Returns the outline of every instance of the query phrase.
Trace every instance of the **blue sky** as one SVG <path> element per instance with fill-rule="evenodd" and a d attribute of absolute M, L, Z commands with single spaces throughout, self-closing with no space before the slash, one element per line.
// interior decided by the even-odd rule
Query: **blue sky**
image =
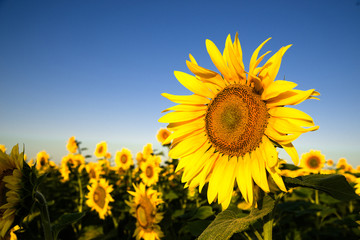
<path fill-rule="evenodd" d="M 189 94 L 187 90 L 178 83 L 173 74 L 174 70 L 188 72 L 185 62 L 190 52 L 201 66 L 216 70 L 206 51 L 205 40 L 210 38 L 222 51 L 228 33 L 233 37 L 238 31 L 244 54 L 246 67 L 255 48 L 267 38 L 272 37 L 271 41 L 264 46 L 263 52 L 270 50 L 274 52 L 284 45 L 293 44 L 284 57 L 278 78 L 296 82 L 299 89 L 305 90 L 314 88 L 321 93 L 321 101 L 309 100 L 295 107 L 312 116 L 320 129 L 316 132 L 306 133 L 294 142 L 300 155 L 312 149 L 321 150 L 326 157 L 336 160 L 342 156 L 355 166 L 360 164 L 360 132 L 359 128 L 360 110 L 358 95 L 360 84 L 360 7 L 355 0 L 309 1 L 215 1 L 104 1 L 37 1 L 19 1 L 2 0 L 0 6 L 0 144 L 5 144 L 8 149 L 16 143 L 24 144 L 29 157 L 34 157 L 40 150 L 47 150 L 54 161 L 60 161 L 61 157 L 67 154 L 65 146 L 68 138 L 74 136 L 90 149 L 86 152 L 92 154 L 97 142 L 107 141 L 111 154 L 125 146 L 135 154 L 147 143 L 153 143 L 155 148 L 160 148 L 155 136 L 158 129 L 166 126 L 156 121 L 162 116 L 161 111 L 173 104 L 159 94 L 165 92 L 175 94 Z"/>

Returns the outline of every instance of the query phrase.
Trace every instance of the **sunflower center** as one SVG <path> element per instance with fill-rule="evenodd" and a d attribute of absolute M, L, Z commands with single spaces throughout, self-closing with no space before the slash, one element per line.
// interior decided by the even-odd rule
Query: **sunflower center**
<path fill-rule="evenodd" d="M 308 164 L 310 168 L 315 169 L 319 167 L 319 159 L 315 157 L 313 157 L 309 159 Z"/>
<path fill-rule="evenodd" d="M 144 228 L 147 228 L 152 225 L 153 222 L 155 217 L 156 211 L 156 210 L 153 205 L 148 198 L 143 198 L 140 202 L 136 209 L 136 216 L 140 226 Z"/>
<path fill-rule="evenodd" d="M 101 154 L 103 151 L 103 146 L 100 146 L 98 149 L 98 153 Z"/>
<path fill-rule="evenodd" d="M 122 155 L 120 159 L 123 164 L 125 164 L 127 161 L 127 156 L 126 155 Z"/>
<path fill-rule="evenodd" d="M 96 173 L 94 169 L 90 169 L 89 174 L 91 179 L 92 178 L 96 178 Z"/>
<path fill-rule="evenodd" d="M 230 155 L 231 156 L 242 156 L 256 149 L 260 144 L 266 128 L 269 116 L 266 105 L 260 98 L 260 96 L 254 92 L 252 88 L 245 85 L 235 84 L 223 88 L 209 104 L 205 118 L 205 126 L 208 137 L 215 149 L 221 153 Z"/>
<path fill-rule="evenodd" d="M 162 136 L 165 141 L 169 136 L 169 133 L 167 131 L 163 131 Z"/>
<path fill-rule="evenodd" d="M 147 177 L 150 178 L 153 176 L 154 172 L 153 167 L 151 166 L 147 166 L 145 172 Z"/>
<path fill-rule="evenodd" d="M 93 197 L 94 202 L 101 208 L 103 209 L 105 205 L 106 192 L 105 189 L 99 186 L 97 186 L 94 192 Z"/>
<path fill-rule="evenodd" d="M 45 158 L 43 157 L 41 157 L 40 162 L 40 166 L 44 166 L 46 162 Z"/>

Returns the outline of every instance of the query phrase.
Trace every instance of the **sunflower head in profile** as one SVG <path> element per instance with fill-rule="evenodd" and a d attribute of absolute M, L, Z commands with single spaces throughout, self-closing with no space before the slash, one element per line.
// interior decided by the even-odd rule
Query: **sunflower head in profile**
<path fill-rule="evenodd" d="M 86 172 L 87 172 L 90 179 L 99 179 L 102 169 L 101 165 L 99 163 L 95 162 L 90 162 L 85 165 Z"/>
<path fill-rule="evenodd" d="M 278 154 L 274 145 L 280 146 L 290 155 L 294 163 L 298 164 L 299 158 L 292 142 L 305 132 L 317 130 L 312 118 L 303 112 L 284 105 L 295 105 L 319 95 L 314 89 L 305 91 L 294 89 L 298 84 L 288 81 L 275 79 L 279 70 L 283 56 L 290 46 L 283 47 L 272 56 L 264 64 L 260 64 L 269 51 L 259 57 L 260 50 L 269 39 L 263 42 L 254 52 L 250 60 L 249 70 L 245 70 L 242 58 L 242 50 L 237 34 L 233 43 L 229 34 L 222 54 L 212 41 L 206 39 L 206 47 L 212 61 L 221 74 L 199 66 L 194 57 L 190 55 L 190 61 L 186 62 L 189 69 L 194 75 L 176 71 L 175 76 L 182 85 L 194 94 L 188 95 L 174 95 L 163 92 L 162 96 L 178 104 L 165 110 L 169 112 L 158 120 L 163 123 L 169 123 L 168 128 L 172 133 L 162 144 L 172 144 L 169 153 L 170 158 L 180 159 L 177 170 L 185 169 L 181 180 L 191 187 L 200 186 L 200 191 L 205 183 L 209 182 L 207 195 L 209 203 L 217 199 L 224 209 L 229 206 L 235 180 L 245 200 L 250 203 L 254 203 L 254 183 L 265 192 L 269 192 L 267 176 L 270 175 L 281 190 L 286 191 L 285 185 L 276 169 L 278 164 Z"/>
<path fill-rule="evenodd" d="M 158 129 L 160 130 L 158 131 L 156 136 L 158 141 L 162 144 L 165 145 L 163 144 L 166 139 L 170 136 L 171 132 L 166 128 L 160 128 L 162 129 Z"/>
<path fill-rule="evenodd" d="M 39 170 L 43 170 L 49 167 L 49 154 L 45 151 L 41 151 L 37 153 L 36 162 L 36 168 Z"/>
<path fill-rule="evenodd" d="M 311 151 L 303 154 L 302 154 L 300 162 L 300 166 L 306 171 L 315 173 L 319 173 L 320 171 L 324 166 L 326 160 L 325 155 L 322 154 L 321 151 L 315 150 L 309 150 Z"/>
<path fill-rule="evenodd" d="M 74 136 L 73 136 L 71 137 L 70 137 L 67 143 L 66 147 L 69 152 L 74 154 L 74 152 L 75 154 L 78 148 L 78 144 Z"/>
<path fill-rule="evenodd" d="M 31 169 L 28 164 L 24 160 L 24 153 L 19 153 L 18 145 L 15 145 L 12 149 L 11 153 L 8 155 L 1 151 L 0 152 L 0 239 L 2 239 L 9 234 L 9 229 L 14 226 L 24 217 L 29 213 L 33 197 L 31 194 L 35 188 L 33 184 L 36 180 L 34 169 Z"/>
<path fill-rule="evenodd" d="M 107 143 L 104 141 L 101 142 L 96 145 L 96 146 L 94 154 L 97 158 L 105 158 L 107 153 Z"/>
<path fill-rule="evenodd" d="M 133 166 L 133 161 L 131 152 L 130 150 L 126 148 L 122 148 L 121 151 L 117 151 L 115 155 L 115 162 L 116 166 L 121 168 L 125 171 L 129 169 L 132 164 Z"/>
<path fill-rule="evenodd" d="M 101 178 L 99 180 L 93 179 L 91 179 L 89 184 L 87 187 L 89 191 L 85 198 L 87 198 L 86 203 L 91 209 L 96 211 L 101 219 L 105 219 L 105 216 L 109 215 L 111 212 L 111 208 L 108 203 L 115 201 L 114 200 L 110 194 L 113 190 L 113 187 L 110 185 L 108 183 L 105 179 Z"/>
<path fill-rule="evenodd" d="M 142 155 L 143 153 L 143 158 L 146 159 L 152 155 L 153 153 L 153 147 L 151 143 L 146 144 L 143 148 Z"/>
<path fill-rule="evenodd" d="M 159 178 L 159 173 L 161 169 L 160 168 L 158 164 L 158 156 L 151 156 L 140 166 L 141 172 L 140 177 L 144 183 L 148 186 L 150 186 L 157 183 Z"/>
<path fill-rule="evenodd" d="M 130 212 L 137 220 L 136 225 L 136 229 L 133 235 L 137 240 L 144 239 L 146 240 L 155 239 L 157 240 L 164 236 L 158 224 L 163 218 L 163 213 L 159 213 L 157 208 L 159 204 L 163 202 L 160 197 L 160 195 L 157 191 L 150 188 L 146 189 L 146 187 L 142 182 L 138 186 L 134 185 L 135 192 L 131 191 L 127 191 L 134 197 L 130 197 L 130 201 L 125 201 L 130 207 Z"/>

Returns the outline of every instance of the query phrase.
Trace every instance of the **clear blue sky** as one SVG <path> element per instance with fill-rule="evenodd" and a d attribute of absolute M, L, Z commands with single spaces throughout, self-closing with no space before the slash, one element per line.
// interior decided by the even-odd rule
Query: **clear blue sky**
<path fill-rule="evenodd" d="M 299 89 L 305 90 L 314 88 L 321 93 L 321 101 L 309 100 L 296 107 L 311 115 L 320 127 L 319 131 L 304 134 L 294 142 L 300 155 L 312 149 L 321 150 L 327 157 L 336 160 L 342 156 L 355 166 L 360 164 L 359 92 L 360 84 L 360 6 L 358 0 L 286 1 L 206 1 L 174 0 L 170 1 L 106 0 L 21 1 L 1 0 L 0 7 L 0 144 L 5 144 L 8 149 L 16 143 L 24 144 L 29 157 L 34 157 L 38 151 L 47 150 L 54 161 L 60 161 L 61 157 L 67 154 L 65 146 L 68 138 L 73 135 L 90 149 L 86 152 L 92 154 L 96 143 L 104 140 L 108 142 L 111 154 L 123 147 L 130 148 L 134 154 L 149 142 L 159 149 L 155 136 L 158 129 L 166 126 L 156 121 L 162 116 L 161 111 L 173 104 L 159 94 L 165 92 L 176 94 L 188 94 L 187 90 L 178 83 L 173 74 L 174 70 L 189 72 L 185 63 L 189 53 L 193 54 L 200 65 L 215 70 L 205 48 L 205 39 L 211 39 L 222 51 L 228 34 L 234 35 L 238 31 L 244 54 L 244 62 L 247 67 L 253 50 L 269 36 L 273 39 L 263 47 L 263 53 L 268 50 L 277 51 L 282 45 L 293 44 L 284 57 L 278 78 L 296 82 Z"/>

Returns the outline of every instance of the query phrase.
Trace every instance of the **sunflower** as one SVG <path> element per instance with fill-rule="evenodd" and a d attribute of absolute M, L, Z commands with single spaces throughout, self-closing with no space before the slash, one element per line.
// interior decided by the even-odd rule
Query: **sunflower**
<path fill-rule="evenodd" d="M 253 192 L 255 183 L 265 192 L 269 192 L 267 173 L 272 177 L 281 190 L 286 191 L 285 185 L 277 171 L 278 155 L 274 144 L 279 145 L 289 154 L 296 166 L 299 160 L 298 154 L 291 142 L 305 132 L 317 130 L 311 117 L 303 112 L 293 108 L 285 107 L 285 105 L 295 105 L 320 94 L 313 89 L 305 91 L 293 89 L 297 84 L 283 80 L 275 80 L 284 54 L 291 45 L 283 47 L 260 67 L 260 63 L 268 52 L 258 58 L 259 51 L 269 39 L 264 42 L 256 49 L 251 58 L 249 70 L 245 71 L 242 59 L 242 51 L 237 34 L 233 43 L 229 34 L 222 55 L 213 42 L 206 40 L 206 46 L 211 59 L 221 74 L 212 71 L 199 66 L 191 54 L 187 65 L 194 76 L 186 73 L 175 71 L 175 76 L 179 82 L 194 94 L 182 96 L 163 93 L 164 97 L 178 104 L 163 111 L 171 111 L 158 120 L 163 123 L 169 123 L 168 128 L 172 133 L 162 144 L 172 143 L 169 153 L 170 158 L 180 158 L 177 171 L 184 168 L 182 180 L 188 186 L 200 186 L 200 191 L 206 182 L 209 182 L 207 195 L 209 203 L 217 199 L 225 209 L 230 202 L 235 180 L 246 202 L 253 203 L 254 197 Z"/>
<path fill-rule="evenodd" d="M 326 162 L 327 166 L 331 167 L 332 166 L 334 165 L 334 161 L 332 159 L 328 159 Z"/>
<path fill-rule="evenodd" d="M 113 187 L 107 183 L 109 182 L 102 178 L 98 180 L 94 179 L 90 179 L 90 185 L 87 186 L 89 192 L 86 196 L 86 199 L 87 197 L 86 203 L 91 209 L 96 211 L 101 219 L 105 219 L 105 216 L 111 214 L 111 207 L 109 206 L 109 202 L 113 202 L 115 200 L 111 197 L 110 193 L 113 191 Z"/>
<path fill-rule="evenodd" d="M 348 164 L 346 158 L 340 158 L 337 163 L 336 166 L 336 167 L 340 172 L 347 171 L 351 170 L 352 168 L 352 166 Z"/>
<path fill-rule="evenodd" d="M 99 179 L 100 174 L 102 170 L 102 168 L 100 164 L 95 162 L 91 162 L 87 163 L 85 167 L 90 179 Z"/>
<path fill-rule="evenodd" d="M 137 165 L 139 168 L 141 167 L 142 163 L 146 162 L 146 159 L 144 157 L 142 152 L 138 152 L 136 155 Z"/>
<path fill-rule="evenodd" d="M 4 152 L 0 151 L 0 239 L 4 238 L 13 224 L 15 219 L 18 215 L 17 214 L 24 211 L 22 205 L 26 205 L 21 201 L 29 201 L 28 197 L 26 197 L 23 188 L 27 186 L 27 182 L 26 177 L 28 177 L 28 174 L 24 173 L 24 166 L 30 169 L 26 162 L 24 164 L 24 153 L 19 154 L 18 145 L 15 145 L 12 150 L 10 155 L 5 154 Z M 31 191 L 31 189 L 27 191 Z"/>
<path fill-rule="evenodd" d="M 315 173 L 319 173 L 319 172 L 324 166 L 326 160 L 325 159 L 325 155 L 322 154 L 321 151 L 315 150 L 309 150 L 311 151 L 303 154 L 302 154 L 300 162 L 300 166 L 306 171 Z"/>
<path fill-rule="evenodd" d="M 107 143 L 104 141 L 101 142 L 96 145 L 96 148 L 94 154 L 97 158 L 104 158 L 106 156 L 107 152 Z"/>
<path fill-rule="evenodd" d="M 125 148 L 122 148 L 121 151 L 117 151 L 115 155 L 115 160 L 116 166 L 120 167 L 125 171 L 129 169 L 131 165 L 133 165 L 132 155 L 129 149 Z"/>
<path fill-rule="evenodd" d="M 135 197 L 131 198 L 130 197 L 130 201 L 124 201 L 131 207 L 130 212 L 137 220 L 136 225 L 136 229 L 133 235 L 138 240 L 143 239 L 148 240 L 152 240 L 159 239 L 164 236 L 158 224 L 163 218 L 163 213 L 158 213 L 157 205 L 163 202 L 159 196 L 160 195 L 157 191 L 150 188 L 146 189 L 145 185 L 141 182 L 139 186 L 134 185 L 135 192 L 131 191 L 127 191 Z"/>
<path fill-rule="evenodd" d="M 156 136 L 158 141 L 162 144 L 163 144 L 166 139 L 170 136 L 171 132 L 166 128 L 161 128 L 158 132 Z"/>
<path fill-rule="evenodd" d="M 77 154 L 75 155 L 70 153 L 66 156 L 63 157 L 61 163 L 60 172 L 63 178 L 63 181 L 68 181 L 69 179 L 70 169 L 73 169 L 78 168 L 78 171 L 81 172 L 85 163 L 85 159 L 83 155 L 79 154 Z"/>
<path fill-rule="evenodd" d="M 5 153 L 6 149 L 5 145 L 0 144 L 0 151 L 1 151 Z"/>
<path fill-rule="evenodd" d="M 77 149 L 78 149 L 78 145 L 76 141 L 74 136 L 70 137 L 68 141 L 66 146 L 67 150 L 71 153 L 76 153 Z"/>
<path fill-rule="evenodd" d="M 45 151 L 41 151 L 37 153 L 36 162 L 36 167 L 38 170 L 42 170 L 47 168 L 49 164 L 49 154 Z"/>
<path fill-rule="evenodd" d="M 140 168 L 142 170 L 142 174 L 141 172 L 140 177 L 144 183 L 148 186 L 150 186 L 158 182 L 159 176 L 160 168 L 157 164 L 157 156 L 152 156 L 148 158 L 147 161 L 142 164 Z"/>
<path fill-rule="evenodd" d="M 142 155 L 143 153 L 143 158 L 147 159 L 149 157 L 153 154 L 153 147 L 151 143 L 146 144 L 143 148 Z"/>
<path fill-rule="evenodd" d="M 355 183 L 355 187 L 354 185 L 355 189 L 355 193 L 360 196 L 360 177 L 359 177 L 357 179 L 356 177 Z"/>

